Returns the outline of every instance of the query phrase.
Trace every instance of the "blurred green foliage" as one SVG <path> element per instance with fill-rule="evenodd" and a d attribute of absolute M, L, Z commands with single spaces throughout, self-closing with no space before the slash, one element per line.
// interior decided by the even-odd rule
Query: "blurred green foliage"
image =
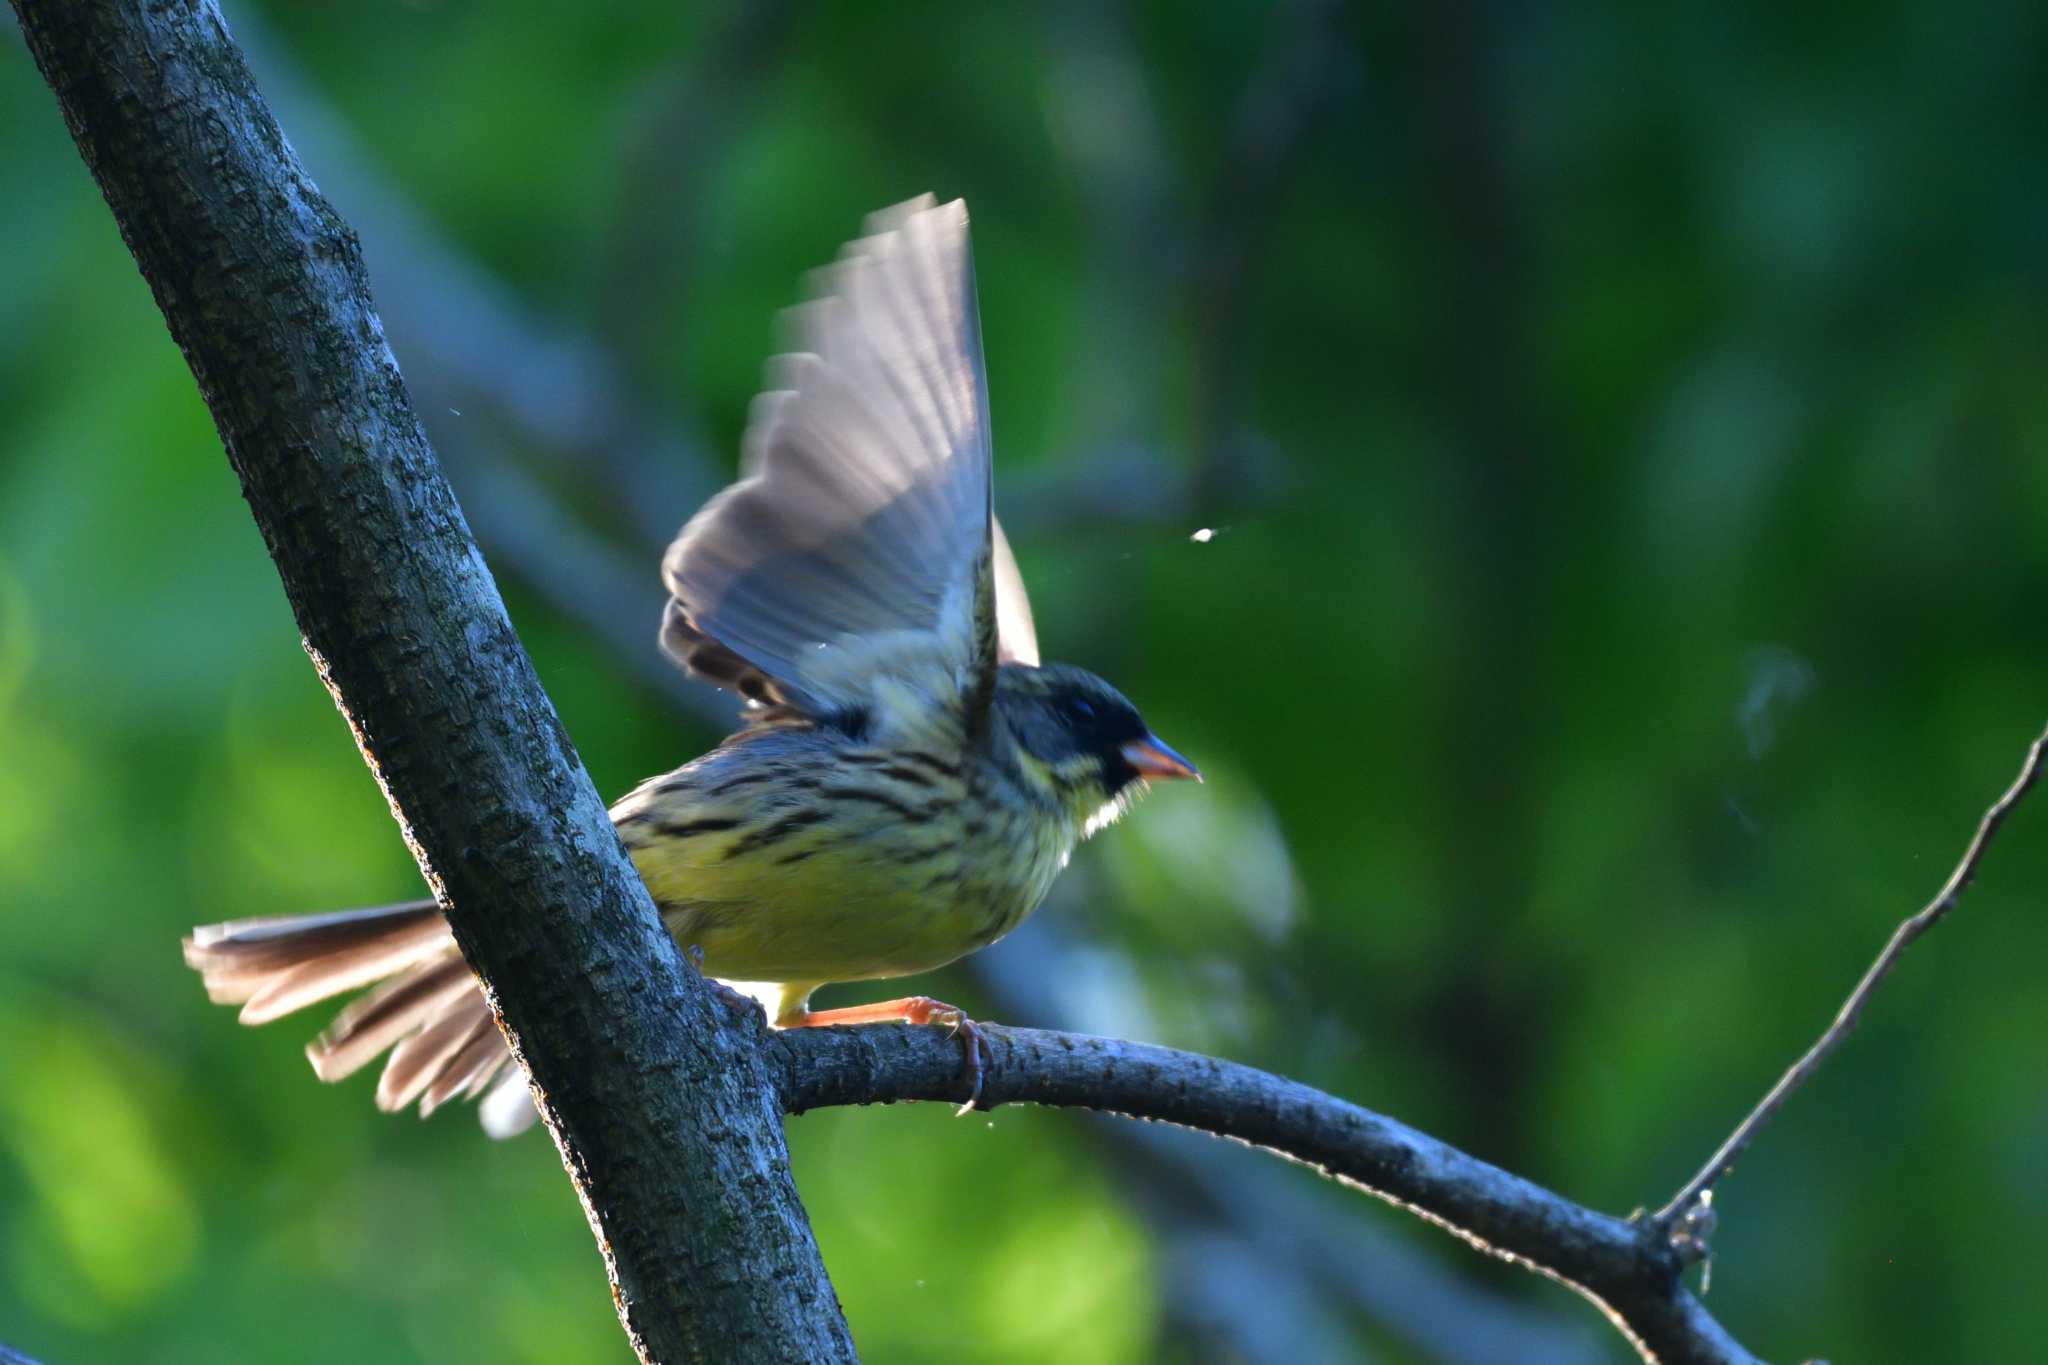
<path fill-rule="evenodd" d="M 1164 792 L 1081 855 L 1051 913 L 1083 944 L 1034 1016 L 1231 1054 L 1378 1108 L 1602 1209 L 1661 1202 L 1822 1023 L 1896 920 L 1932 893 L 2048 711 L 2048 203 L 2039 169 L 2048 11 L 2014 0 L 1941 7 L 1425 7 L 1409 15 L 1246 4 L 1051 9 L 488 5 L 228 6 L 295 63 L 393 190 L 543 317 L 603 341 L 658 415 L 733 452 L 778 309 L 871 209 L 928 188 L 973 205 L 1003 488 L 1092 490 L 1018 522 L 1047 652 L 1104 671 L 1212 775 L 1207 790 Z M 0 771 L 0 1339 L 55 1361 L 624 1359 L 590 1236 L 544 1139 L 490 1145 L 468 1121 L 380 1117 L 365 1081 L 320 1088 L 296 1053 L 313 1019 L 247 1034 L 204 1001 L 175 944 L 192 923 L 408 897 L 418 884 L 383 804 L 313 674 L 195 390 L 17 38 L 0 57 Z M 1726 1182 L 1711 1306 L 1751 1348 L 1782 1358 L 2013 1360 L 2039 1351 L 2048 1195 L 2048 809 L 2019 814 L 1960 912 L 1908 958 L 1855 1039 Z M 1005 1111 L 964 1123 L 936 1108 L 815 1114 L 791 1126 L 800 1184 L 868 1359 L 1231 1359 L 1174 1315 L 1167 1226 L 1125 1194 L 1093 1127 L 1069 1115 Z M 624 661 L 501 564 L 516 618 L 590 767 L 610 793 L 707 745 Z M 530 465 L 645 569 L 647 651 L 658 610 L 652 558 L 612 506 L 518 435 L 488 426 L 490 458 Z M 1577 1301 L 1418 1229 L 1411 1241 L 1445 1270 L 1578 1320 Z M 1362 1358 L 1412 1358 L 1376 1323 L 1343 1309 Z M 430 427 L 467 420 L 414 373 Z M 958 968 L 927 984 L 976 1006 L 984 989 Z M 407 360 L 408 298 L 380 298 Z"/>

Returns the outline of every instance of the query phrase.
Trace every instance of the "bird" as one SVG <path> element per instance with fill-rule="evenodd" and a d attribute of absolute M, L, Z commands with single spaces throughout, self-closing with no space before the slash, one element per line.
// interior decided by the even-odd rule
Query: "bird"
<path fill-rule="evenodd" d="M 633 789 L 610 808 L 616 830 L 672 935 L 706 974 L 761 1003 L 775 1028 L 903 1022 L 961 1034 L 970 1105 L 981 1089 L 983 1037 L 963 1010 L 926 996 L 812 1011 L 811 995 L 824 985 L 924 974 L 1000 940 L 1038 907 L 1079 842 L 1116 820 L 1153 782 L 1202 777 L 1109 682 L 1077 666 L 1042 660 L 1020 570 L 993 511 L 990 413 L 966 203 L 924 196 L 874 214 L 782 319 L 789 352 L 772 358 L 743 435 L 741 477 L 690 517 L 664 557 L 660 646 L 687 671 L 741 698 L 740 728 L 709 752 Z M 527 1079 L 433 900 L 364 909 L 240 920 L 194 928 L 183 949 L 214 1002 L 239 1005 L 241 1023 L 258 1025 L 366 986 L 306 1049 L 320 1080 L 344 1079 L 389 1051 L 374 1097 L 387 1112 L 477 1098 L 484 1129 L 503 1138 L 535 1119 Z"/>

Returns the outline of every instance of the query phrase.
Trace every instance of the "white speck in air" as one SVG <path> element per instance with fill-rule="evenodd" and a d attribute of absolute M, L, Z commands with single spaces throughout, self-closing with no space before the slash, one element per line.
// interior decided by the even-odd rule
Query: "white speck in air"
<path fill-rule="evenodd" d="M 1193 532 L 1189 537 L 1192 542 L 1199 544 L 1207 544 L 1213 540 L 1216 533 L 1214 528 L 1204 527 Z"/>

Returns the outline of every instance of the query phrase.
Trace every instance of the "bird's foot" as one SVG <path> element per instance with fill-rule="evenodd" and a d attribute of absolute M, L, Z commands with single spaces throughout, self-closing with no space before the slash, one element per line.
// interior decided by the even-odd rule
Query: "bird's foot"
<path fill-rule="evenodd" d="M 922 1019 L 905 1012 L 905 1022 L 944 1027 L 963 1043 L 963 1077 L 968 1085 L 968 1098 L 956 1111 L 956 1117 L 965 1117 L 977 1108 L 982 1094 L 986 1063 L 993 1060 L 986 1034 L 961 1008 L 925 997 L 914 997 L 921 1007 Z"/>
<path fill-rule="evenodd" d="M 986 1064 L 994 1060 L 985 1032 L 961 1008 L 923 995 L 865 1005 L 813 1012 L 808 1011 L 785 1026 L 805 1027 L 892 1022 L 945 1028 L 963 1042 L 963 1076 L 968 1088 L 967 1098 L 956 1112 L 963 1117 L 981 1105 Z"/>

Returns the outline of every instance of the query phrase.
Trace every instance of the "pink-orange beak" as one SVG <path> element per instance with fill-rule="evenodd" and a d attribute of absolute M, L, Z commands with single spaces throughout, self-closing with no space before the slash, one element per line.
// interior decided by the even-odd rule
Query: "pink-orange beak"
<path fill-rule="evenodd" d="M 1199 783 L 1203 778 L 1194 765 L 1154 735 L 1148 733 L 1145 738 L 1122 745 L 1122 757 L 1143 777 L 1150 780 L 1190 779 Z"/>

